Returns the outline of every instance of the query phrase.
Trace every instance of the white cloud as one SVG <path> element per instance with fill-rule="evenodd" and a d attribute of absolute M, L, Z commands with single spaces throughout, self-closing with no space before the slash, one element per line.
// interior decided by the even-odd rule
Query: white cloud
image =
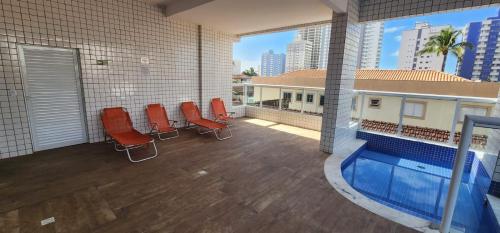
<path fill-rule="evenodd" d="M 399 56 L 399 50 L 397 50 L 389 55 L 397 57 Z"/>
<path fill-rule="evenodd" d="M 398 31 L 399 31 L 405 28 L 405 26 L 395 26 L 393 27 L 389 27 L 384 29 L 384 33 L 392 33 Z"/>
<path fill-rule="evenodd" d="M 401 42 L 402 36 L 400 35 L 396 36 L 395 35 L 394 39 L 399 42 L 400 40 Z"/>

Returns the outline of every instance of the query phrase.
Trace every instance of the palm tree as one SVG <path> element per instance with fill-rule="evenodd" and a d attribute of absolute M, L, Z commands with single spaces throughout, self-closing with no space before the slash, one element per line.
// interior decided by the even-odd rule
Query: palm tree
<path fill-rule="evenodd" d="M 242 72 L 244 75 L 252 77 L 253 76 L 258 76 L 258 75 L 255 71 L 253 67 L 250 67 L 250 69 L 248 69 Z"/>
<path fill-rule="evenodd" d="M 435 53 L 437 55 L 444 55 L 444 60 L 442 66 L 441 71 L 444 71 L 448 54 L 450 53 L 457 57 L 458 60 L 461 61 L 466 48 L 470 49 L 474 48 L 472 44 L 468 42 L 457 42 L 457 38 L 462 35 L 462 31 L 453 29 L 452 26 L 441 30 L 439 35 L 434 36 L 430 37 L 429 41 L 425 44 L 423 49 L 418 52 L 418 55 L 429 54 Z"/>

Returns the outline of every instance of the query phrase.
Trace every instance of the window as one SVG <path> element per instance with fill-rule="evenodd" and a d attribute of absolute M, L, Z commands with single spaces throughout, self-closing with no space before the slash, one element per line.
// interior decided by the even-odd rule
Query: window
<path fill-rule="evenodd" d="M 247 86 L 247 96 L 250 97 L 254 97 L 254 88 L 253 86 L 249 86 L 248 88 Z"/>
<path fill-rule="evenodd" d="M 415 118 L 420 119 L 425 119 L 426 109 L 426 102 L 414 101 L 406 101 L 405 104 L 404 108 L 404 112 L 403 112 L 405 117 Z"/>
<path fill-rule="evenodd" d="M 301 102 L 303 97 L 303 94 L 301 93 L 297 93 L 296 96 L 296 101 Z"/>
<path fill-rule="evenodd" d="M 322 106 L 324 105 L 324 95 L 320 95 L 320 101 L 319 105 Z"/>
<path fill-rule="evenodd" d="M 314 95 L 312 94 L 307 94 L 307 100 L 306 98 L 307 103 L 313 103 L 314 99 Z"/>
<path fill-rule="evenodd" d="M 352 102 L 351 109 L 352 111 L 356 111 L 357 109 L 357 96 L 356 96 L 352 98 Z"/>
<path fill-rule="evenodd" d="M 369 107 L 372 108 L 380 108 L 381 104 L 381 99 L 379 98 L 370 98 L 369 101 Z"/>
<path fill-rule="evenodd" d="M 243 86 L 233 86 L 232 95 L 232 100 L 233 106 L 238 106 L 243 104 L 244 96 L 243 90 Z"/>
<path fill-rule="evenodd" d="M 460 113 L 460 122 L 463 122 L 465 114 L 466 115 L 470 115 L 487 116 L 488 114 L 488 107 L 482 106 L 466 105 L 462 105 Z"/>
<path fill-rule="evenodd" d="M 290 102 L 292 98 L 292 93 L 288 92 L 284 92 L 283 95 L 283 100 L 286 101 Z"/>

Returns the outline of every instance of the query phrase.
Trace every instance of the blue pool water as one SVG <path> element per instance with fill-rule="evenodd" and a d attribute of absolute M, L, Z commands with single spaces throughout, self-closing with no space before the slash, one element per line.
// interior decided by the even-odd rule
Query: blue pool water
<path fill-rule="evenodd" d="M 432 145 L 426 154 L 421 154 L 422 148 L 418 150 L 412 148 L 411 142 L 402 142 L 390 144 L 379 144 L 380 140 L 402 140 L 390 138 L 380 138 L 376 135 L 375 142 L 368 142 L 366 147 L 358 151 L 342 164 L 342 174 L 346 181 L 355 189 L 366 196 L 378 202 L 401 211 L 438 223 L 441 219 L 450 181 L 453 159 L 443 158 L 454 154 L 453 148 L 448 148 Z M 453 218 L 453 228 L 463 232 L 495 232 L 490 212 L 485 207 L 485 197 L 490 183 L 490 179 L 483 166 L 479 160 L 475 158 L 474 154 L 470 154 L 463 177 L 456 208 Z M 371 135 L 362 135 L 358 134 L 358 138 L 374 137 Z M 438 157 L 440 152 L 444 157 Z M 395 146 L 400 148 L 390 148 Z"/>

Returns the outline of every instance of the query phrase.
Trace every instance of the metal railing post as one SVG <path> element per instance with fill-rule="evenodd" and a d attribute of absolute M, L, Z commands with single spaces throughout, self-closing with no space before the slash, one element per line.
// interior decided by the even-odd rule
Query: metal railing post
<path fill-rule="evenodd" d="M 358 121 L 358 129 L 361 129 L 362 123 L 362 119 L 364 111 L 365 99 L 366 95 L 364 94 L 365 93 L 361 94 L 361 100 L 359 116 Z"/>
<path fill-rule="evenodd" d="M 305 93 L 306 93 L 305 88 L 304 88 L 302 92 L 302 96 L 301 107 L 301 114 L 305 113 L 304 112 L 304 102 L 306 101 L 305 98 L 306 98 Z"/>
<path fill-rule="evenodd" d="M 403 119 L 405 106 L 406 100 L 406 96 L 403 96 L 401 102 L 400 110 L 399 115 L 398 126 L 397 131 L 397 135 L 401 135 L 403 127 Z"/>
<path fill-rule="evenodd" d="M 260 108 L 264 107 L 263 106 L 263 102 L 262 98 L 263 94 L 262 95 L 263 91 L 264 88 L 263 87 L 259 87 L 260 89 L 259 105 Z"/>
<path fill-rule="evenodd" d="M 465 115 L 464 118 L 459 145 L 455 155 L 455 159 L 447 197 L 444 208 L 443 216 L 441 221 L 440 230 L 441 233 L 449 233 L 455 208 L 463 174 L 465 162 L 466 163 L 468 151 L 472 141 L 473 128 L 476 126 L 495 129 L 500 129 L 500 118 L 469 115 Z"/>
<path fill-rule="evenodd" d="M 282 97 L 283 99 L 282 94 L 282 88 L 279 88 L 279 108 L 277 109 L 282 110 Z"/>
<path fill-rule="evenodd" d="M 456 127 L 460 113 L 461 109 L 461 100 L 457 98 L 456 102 L 454 114 L 452 119 L 452 123 L 449 137 L 448 142 L 448 144 L 453 145 L 454 143 L 454 139 L 456 131 Z"/>
<path fill-rule="evenodd" d="M 246 106 L 247 105 L 247 101 L 248 89 L 247 91 L 248 85 L 244 84 L 243 89 L 243 106 Z"/>
<path fill-rule="evenodd" d="M 449 190 L 446 201 L 443 215 L 440 228 L 440 233 L 449 233 L 458 195 L 459 190 L 462 178 L 464 167 L 466 160 L 468 150 L 472 140 L 472 133 L 474 124 L 472 120 L 467 116 L 465 116 L 462 131 L 461 137 L 458 149 L 456 153 L 451 180 L 450 181 Z"/>

